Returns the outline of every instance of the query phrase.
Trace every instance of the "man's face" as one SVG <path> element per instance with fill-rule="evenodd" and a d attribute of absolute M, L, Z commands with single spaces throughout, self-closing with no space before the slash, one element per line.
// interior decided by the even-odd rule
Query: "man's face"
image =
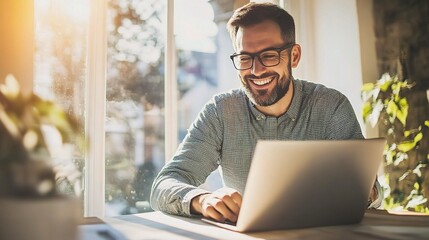
<path fill-rule="evenodd" d="M 246 70 L 239 70 L 239 75 L 246 94 L 253 103 L 260 106 L 269 106 L 274 104 L 283 97 L 288 91 L 291 80 L 291 64 L 288 50 L 285 50 L 280 53 L 280 63 L 276 66 L 270 67 L 266 67 L 260 63 L 257 57 L 254 58 L 253 68 Z M 239 28 L 237 33 L 235 46 L 237 53 L 255 53 L 266 49 L 283 47 L 286 43 L 281 36 L 281 30 L 277 23 L 269 20 L 257 24 Z"/>

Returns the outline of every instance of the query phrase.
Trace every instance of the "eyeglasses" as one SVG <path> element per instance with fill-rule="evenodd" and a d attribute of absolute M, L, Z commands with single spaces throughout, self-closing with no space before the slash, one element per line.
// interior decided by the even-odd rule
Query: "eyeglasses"
<path fill-rule="evenodd" d="M 278 65 L 280 62 L 280 53 L 284 50 L 294 46 L 296 43 L 291 43 L 279 48 L 274 48 L 268 49 L 255 53 L 236 53 L 231 55 L 230 57 L 233 63 L 234 67 L 238 70 L 246 70 L 252 68 L 254 63 L 254 58 L 257 57 L 259 61 L 263 66 L 268 67 L 272 67 Z"/>

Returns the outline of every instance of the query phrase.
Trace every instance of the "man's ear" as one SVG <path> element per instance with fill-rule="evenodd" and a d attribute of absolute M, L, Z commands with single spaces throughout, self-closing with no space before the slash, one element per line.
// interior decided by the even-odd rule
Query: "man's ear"
<path fill-rule="evenodd" d="M 292 68 L 296 68 L 297 67 L 300 60 L 301 54 L 301 48 L 299 44 L 295 44 L 292 49 L 291 52 L 291 66 Z"/>

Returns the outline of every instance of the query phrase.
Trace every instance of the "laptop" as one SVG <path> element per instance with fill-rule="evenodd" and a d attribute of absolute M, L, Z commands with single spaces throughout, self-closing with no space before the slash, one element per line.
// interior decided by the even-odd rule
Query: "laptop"
<path fill-rule="evenodd" d="M 355 224 L 361 221 L 367 207 L 369 195 L 374 183 L 378 169 L 382 161 L 385 140 L 381 138 L 376 139 L 346 140 L 287 141 L 269 140 L 261 140 L 257 142 L 244 193 L 239 216 L 236 224 L 222 223 L 204 218 L 202 220 L 227 229 L 240 232 L 248 232 L 338 225 Z"/>

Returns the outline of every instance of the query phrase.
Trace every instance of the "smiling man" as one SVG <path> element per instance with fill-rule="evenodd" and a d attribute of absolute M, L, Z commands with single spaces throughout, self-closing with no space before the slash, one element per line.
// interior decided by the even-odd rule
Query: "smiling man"
<path fill-rule="evenodd" d="M 161 170 L 154 182 L 151 195 L 151 205 L 153 209 L 175 214 L 187 216 L 201 215 L 220 221 L 236 221 L 238 216 L 252 157 L 256 143 L 260 139 L 297 140 L 325 140 L 358 139 L 363 138 L 358 122 L 350 103 L 344 95 L 334 89 L 330 89 L 322 85 L 292 78 L 292 69 L 298 66 L 301 54 L 301 46 L 295 43 L 295 28 L 293 18 L 283 9 L 272 3 L 250 3 L 235 11 L 228 23 L 228 27 L 236 53 L 231 56 L 232 63 L 238 72 L 243 88 L 216 95 L 205 106 L 191 127 L 172 160 Z M 198 188 L 211 172 L 220 166 L 225 187 L 213 192 Z M 381 202 L 380 185 L 376 181 L 367 207 L 378 207 Z"/>

